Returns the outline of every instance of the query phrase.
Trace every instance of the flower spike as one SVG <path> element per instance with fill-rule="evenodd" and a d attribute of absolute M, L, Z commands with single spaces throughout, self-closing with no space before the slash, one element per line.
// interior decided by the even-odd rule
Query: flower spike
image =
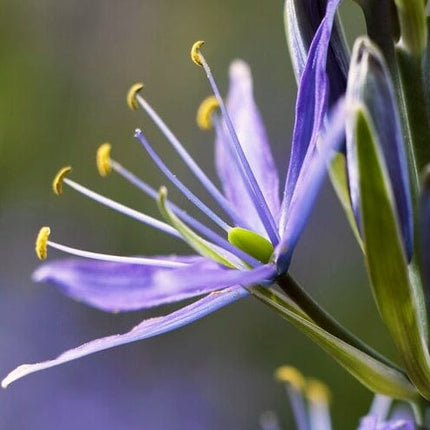
<path fill-rule="evenodd" d="M 137 110 L 138 108 L 138 103 L 136 99 L 136 96 L 138 92 L 142 90 L 144 86 L 143 83 L 135 83 L 135 84 L 131 86 L 127 94 L 127 104 L 130 108 L 132 110 Z"/>
<path fill-rule="evenodd" d="M 191 58 L 193 62 L 197 65 L 201 67 L 203 66 L 201 59 L 200 49 L 201 47 L 205 42 L 200 40 L 201 41 L 196 41 L 193 45 L 191 49 Z"/>
<path fill-rule="evenodd" d="M 55 194 L 57 195 L 61 195 L 63 191 L 63 181 L 66 175 L 72 171 L 72 169 L 69 165 L 60 169 L 54 178 L 52 182 L 52 188 Z"/>
<path fill-rule="evenodd" d="M 215 96 L 212 95 L 203 100 L 201 104 L 198 109 L 196 117 L 196 121 L 199 127 L 203 130 L 210 130 L 212 127 L 212 122 L 211 118 L 213 113 L 219 108 L 219 104 Z"/>
<path fill-rule="evenodd" d="M 35 246 L 35 250 L 37 257 L 41 260 L 45 260 L 47 257 L 47 250 L 48 240 L 50 233 L 50 228 L 46 226 L 43 226 L 39 231 L 36 240 Z"/>
<path fill-rule="evenodd" d="M 98 171 L 101 176 L 104 177 L 108 176 L 112 170 L 112 166 L 110 156 L 111 148 L 111 144 L 106 142 L 100 145 L 97 151 L 96 158 L 96 162 Z"/>

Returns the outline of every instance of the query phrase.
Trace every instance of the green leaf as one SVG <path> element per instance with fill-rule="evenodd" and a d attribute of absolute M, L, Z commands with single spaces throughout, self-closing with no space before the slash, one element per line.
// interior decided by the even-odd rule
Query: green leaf
<path fill-rule="evenodd" d="M 339 152 L 332 160 L 329 170 L 330 179 L 335 191 L 342 206 L 354 235 L 361 249 L 364 251 L 363 244 L 354 215 L 351 203 L 346 172 L 346 163 L 345 156 Z"/>
<path fill-rule="evenodd" d="M 236 267 L 225 254 L 224 256 L 221 251 L 214 245 L 203 239 L 195 233 L 177 217 L 175 215 L 168 207 L 166 203 L 167 195 L 167 190 L 165 187 L 161 187 L 159 191 L 158 206 L 162 215 L 182 236 L 189 245 L 198 253 L 228 267 L 235 268 Z"/>
<path fill-rule="evenodd" d="M 364 385 L 372 391 L 376 393 L 380 393 L 398 399 L 414 401 L 419 397 L 415 388 L 403 373 L 383 363 L 325 331 L 288 301 L 283 301 L 281 297 L 273 290 L 258 286 L 249 290 L 252 294 L 300 330 L 312 340 L 321 347 Z"/>
<path fill-rule="evenodd" d="M 355 135 L 359 175 L 359 184 L 361 207 L 361 217 L 367 267 L 373 292 L 379 311 L 393 338 L 404 362 L 409 377 L 424 397 L 430 400 L 430 359 L 427 347 L 427 321 L 422 287 L 416 278 L 410 279 L 409 272 L 397 221 L 389 179 L 372 125 L 365 108 L 357 106 Z"/>

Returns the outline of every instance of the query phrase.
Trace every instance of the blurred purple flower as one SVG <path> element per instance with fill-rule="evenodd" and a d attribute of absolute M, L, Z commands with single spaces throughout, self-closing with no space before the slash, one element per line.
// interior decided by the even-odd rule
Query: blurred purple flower
<path fill-rule="evenodd" d="M 296 368 L 289 366 L 282 366 L 276 370 L 275 375 L 276 379 L 284 384 L 290 404 L 297 430 L 332 430 L 331 418 L 329 405 L 331 396 L 329 388 L 319 380 L 304 377 Z M 397 407 L 392 410 L 392 398 L 381 395 L 375 395 L 369 413 L 361 419 L 357 430 L 414 430 L 417 428 L 413 419 L 411 410 Z M 263 430 L 271 428 L 262 423 Z"/>
<path fill-rule="evenodd" d="M 206 60 L 200 52 L 201 43 L 195 44 L 192 58 L 206 70 L 220 112 L 205 107 L 206 122 L 213 124 L 216 132 L 216 167 L 225 193 L 219 191 L 188 153 L 148 103 L 138 92 L 142 86 L 133 86 L 128 101 L 132 108 L 140 106 L 147 112 L 192 171 L 230 219 L 228 223 L 211 210 L 172 173 L 148 142 L 142 131 L 137 130 L 135 135 L 150 156 L 172 183 L 225 233 L 220 234 L 201 223 L 167 200 L 167 193 L 164 188 L 158 193 L 110 157 L 109 147 L 103 146 L 100 161 L 102 174 L 113 169 L 154 198 L 158 198 L 160 210 L 168 223 L 161 222 L 103 197 L 65 177 L 68 169 L 61 171 L 54 185 L 59 193 L 63 183 L 101 203 L 185 241 L 199 254 L 193 256 L 129 257 L 109 256 L 75 250 L 48 240 L 49 230 L 44 228 L 38 245 L 41 256 L 46 256 L 46 245 L 90 259 L 71 259 L 50 262 L 40 267 L 34 274 L 35 281 L 52 281 L 67 295 L 100 309 L 110 311 L 126 311 L 148 308 L 201 295 L 205 297 L 168 315 L 143 321 L 127 333 L 98 339 L 65 352 L 54 360 L 18 367 L 2 381 L 3 387 L 27 374 L 63 363 L 108 348 L 158 335 L 185 325 L 249 294 L 253 285 L 269 285 L 288 270 L 294 248 L 301 234 L 327 170 L 327 163 L 343 141 L 344 127 L 344 110 L 342 102 L 335 106 L 323 134 L 327 113 L 329 86 L 326 74 L 327 53 L 333 24 L 339 0 L 327 1 L 327 10 L 315 34 L 301 80 L 296 108 L 296 120 L 292 143 L 292 151 L 282 203 L 278 193 L 278 177 L 263 123 L 253 97 L 251 72 L 243 61 L 234 61 L 230 69 L 230 87 L 225 106 Z"/>

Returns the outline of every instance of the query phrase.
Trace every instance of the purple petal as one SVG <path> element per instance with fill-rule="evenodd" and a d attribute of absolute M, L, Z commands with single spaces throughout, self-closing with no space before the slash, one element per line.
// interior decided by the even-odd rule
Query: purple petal
<path fill-rule="evenodd" d="M 369 415 L 362 418 L 361 418 L 359 426 L 357 430 L 377 430 L 378 419 L 377 417 L 372 415 Z"/>
<path fill-rule="evenodd" d="M 267 135 L 260 114 L 253 97 L 252 79 L 250 69 L 245 62 L 237 60 L 230 66 L 230 86 L 227 101 L 227 108 L 230 115 L 236 132 L 244 152 L 257 181 L 263 193 L 272 215 L 277 219 L 280 205 L 279 196 L 279 180 L 268 142 Z M 245 225 L 240 226 L 250 228 L 259 233 L 265 235 L 265 230 L 256 211 L 253 203 L 248 193 L 232 156 L 229 142 L 230 138 L 226 129 L 221 123 L 217 121 L 216 128 L 216 168 L 226 196 L 233 205 L 241 218 L 245 220 Z"/>
<path fill-rule="evenodd" d="M 306 64 L 299 87 L 296 108 L 295 122 L 292 143 L 291 155 L 284 192 L 282 205 L 281 226 L 282 231 L 286 221 L 286 214 L 291 201 L 299 174 L 308 149 L 313 151 L 324 121 L 327 109 L 328 85 L 328 80 L 326 71 L 327 57 L 332 28 L 337 8 L 341 0 L 328 0 L 326 14 L 319 27 L 312 42 Z"/>
<path fill-rule="evenodd" d="M 237 288 L 230 288 L 215 292 L 185 307 L 165 316 L 145 320 L 128 332 L 123 334 L 114 335 L 94 340 L 63 353 L 55 359 L 35 364 L 25 364 L 20 366 L 11 372 L 2 382 L 2 387 L 5 388 L 11 383 L 24 376 L 34 372 L 56 366 L 90 354 L 125 344 L 152 337 L 168 332 L 181 327 L 199 319 L 241 298 L 245 297 L 248 293 L 245 289 L 239 287 Z"/>
<path fill-rule="evenodd" d="M 57 285 L 63 293 L 75 299 L 102 310 L 109 311 L 127 311 L 145 309 L 194 297 L 237 284 L 247 285 L 272 278 L 274 269 L 268 266 L 262 266 L 256 269 L 243 271 L 228 269 L 208 259 L 201 257 L 194 257 L 189 265 L 181 268 L 164 268 L 142 265 L 94 261 L 82 259 L 69 259 L 56 261 L 43 265 L 35 273 L 33 278 L 37 281 L 48 281 Z M 185 259 L 175 257 L 175 261 L 181 261 Z"/>
<path fill-rule="evenodd" d="M 381 423 L 376 416 L 369 415 L 362 418 L 359 425 L 358 430 L 416 430 L 416 427 L 412 419 L 406 420 L 401 419 L 397 420 L 391 420 Z"/>
<path fill-rule="evenodd" d="M 279 245 L 276 250 L 277 257 L 278 271 L 285 272 L 288 268 L 294 248 L 301 234 L 310 214 L 317 195 L 327 172 L 328 165 L 335 152 L 339 149 L 343 142 L 344 136 L 346 110 L 344 100 L 340 99 L 329 118 L 326 131 L 322 139 L 317 148 L 307 154 L 300 172 L 287 214 L 285 228 Z"/>
<path fill-rule="evenodd" d="M 403 238 L 406 255 L 410 259 L 412 252 L 413 219 L 412 212 L 412 206 L 409 189 L 409 180 L 406 155 L 399 115 L 390 75 L 383 57 L 377 48 L 367 38 L 360 38 L 355 42 L 351 63 L 350 74 L 348 80 L 348 103 L 362 102 L 368 110 L 380 144 L 388 171 L 395 199 L 398 217 Z M 350 182 L 351 199 L 356 217 L 359 224 L 360 203 L 359 203 L 357 162 L 355 158 L 353 131 L 347 134 L 348 171 Z"/>
<path fill-rule="evenodd" d="M 327 0 L 286 0 L 284 13 L 287 39 L 292 62 L 297 81 L 300 81 L 305 68 L 308 54 L 312 41 L 325 14 L 327 4 Z M 330 81 L 330 86 L 333 97 L 333 101 L 337 100 L 344 92 L 346 87 L 346 78 L 348 73 L 349 59 L 349 52 L 340 21 L 336 17 L 332 31 L 327 61 L 327 70 Z"/>

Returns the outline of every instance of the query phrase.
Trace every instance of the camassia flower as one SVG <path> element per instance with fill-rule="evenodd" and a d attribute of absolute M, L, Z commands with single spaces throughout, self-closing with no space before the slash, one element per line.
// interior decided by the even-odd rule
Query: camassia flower
<path fill-rule="evenodd" d="M 275 373 L 275 379 L 284 384 L 297 430 L 309 430 L 313 429 L 324 430 L 332 430 L 330 407 L 331 394 L 329 388 L 321 381 L 311 378 L 306 378 L 295 368 L 291 366 L 280 366 Z M 407 404 L 399 404 L 393 409 L 391 397 L 375 395 L 370 409 L 367 415 L 361 418 L 357 430 L 413 430 L 417 428 L 412 416 L 412 411 Z M 275 416 L 271 414 L 262 418 L 262 430 L 280 429 Z"/>
<path fill-rule="evenodd" d="M 109 144 L 100 146 L 97 157 L 99 172 L 104 175 L 114 171 L 157 201 L 164 221 L 160 221 L 109 199 L 77 183 L 67 176 L 71 169 L 67 167 L 60 171 L 54 181 L 54 191 L 58 194 L 67 186 L 102 204 L 185 242 L 194 250 L 195 254 L 185 256 L 129 257 L 106 255 L 74 249 L 51 240 L 49 227 L 41 228 L 35 249 L 40 258 L 46 258 L 48 246 L 79 257 L 49 262 L 35 271 L 34 280 L 53 282 L 68 296 L 105 311 L 127 311 L 145 309 L 198 296 L 204 297 L 168 315 L 145 320 L 128 332 L 95 340 L 65 352 L 54 360 L 17 367 L 2 383 L 3 387 L 27 374 L 72 360 L 99 351 L 157 335 L 185 325 L 254 292 L 254 287 L 270 289 L 287 273 L 293 250 L 301 234 L 327 170 L 327 164 L 342 142 L 344 133 L 344 109 L 341 101 L 327 120 L 328 85 L 325 76 L 327 52 L 337 3 L 332 1 L 311 45 L 298 97 L 296 124 L 292 142 L 293 154 L 290 160 L 290 169 L 294 173 L 288 175 L 282 199 L 279 194 L 279 180 L 263 123 L 253 97 L 251 72 L 247 64 L 239 59 L 230 66 L 230 86 L 225 105 L 201 49 L 202 42 L 195 42 L 191 52 L 193 61 L 204 69 L 213 92 L 212 96 L 203 103 L 198 113 L 198 123 L 205 128 L 213 126 L 216 134 L 215 149 L 216 166 L 223 192 L 218 189 L 141 94 L 142 84 L 133 85 L 128 95 L 128 104 L 133 109 L 143 108 L 217 204 L 222 216 L 212 210 L 175 175 L 159 156 L 142 131 L 137 129 L 134 136 L 172 184 L 210 220 L 214 228 L 193 218 L 167 198 L 167 189 L 162 187 L 157 191 L 141 180 L 111 157 Z"/>

